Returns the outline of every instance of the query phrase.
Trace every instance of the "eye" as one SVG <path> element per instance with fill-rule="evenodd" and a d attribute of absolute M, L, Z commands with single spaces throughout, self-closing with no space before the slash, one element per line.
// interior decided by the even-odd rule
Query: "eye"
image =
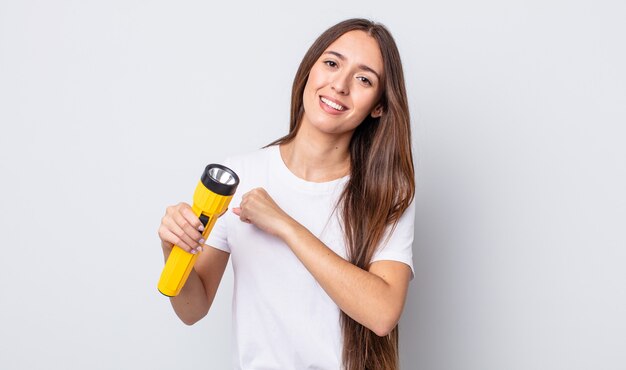
<path fill-rule="evenodd" d="M 330 67 L 337 67 L 337 63 L 336 62 L 331 60 L 328 60 L 323 62 Z"/>
<path fill-rule="evenodd" d="M 358 81 L 359 79 L 360 81 L 368 86 L 372 86 L 372 85 L 371 81 L 367 78 L 362 76 L 357 77 Z"/>

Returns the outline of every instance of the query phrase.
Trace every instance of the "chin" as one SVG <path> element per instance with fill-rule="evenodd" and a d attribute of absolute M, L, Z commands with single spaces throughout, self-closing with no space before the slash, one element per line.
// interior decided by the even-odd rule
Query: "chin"
<path fill-rule="evenodd" d="M 333 125 L 329 123 L 322 123 L 320 124 L 313 125 L 316 130 L 327 135 L 331 135 L 339 137 L 346 136 L 351 136 L 354 131 L 356 127 L 354 128 L 348 128 L 341 126 Z"/>

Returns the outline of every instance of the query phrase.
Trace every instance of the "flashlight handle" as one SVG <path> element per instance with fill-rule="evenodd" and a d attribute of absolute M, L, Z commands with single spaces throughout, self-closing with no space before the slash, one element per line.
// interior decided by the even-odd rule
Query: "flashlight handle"
<path fill-rule="evenodd" d="M 163 270 L 158 285 L 158 290 L 163 294 L 170 297 L 178 295 L 188 278 L 199 254 L 192 254 L 179 247 L 174 245 Z M 217 215 L 208 215 L 203 213 L 195 204 L 192 208 L 193 212 L 197 215 L 205 228 L 202 234 L 203 239 L 207 239 L 217 219 Z"/>

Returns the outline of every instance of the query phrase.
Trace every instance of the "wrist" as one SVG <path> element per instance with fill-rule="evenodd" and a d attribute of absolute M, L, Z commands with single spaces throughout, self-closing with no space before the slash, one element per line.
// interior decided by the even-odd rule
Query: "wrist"
<path fill-rule="evenodd" d="M 303 226 L 293 219 L 288 217 L 284 222 L 282 227 L 280 228 L 278 236 L 280 238 L 288 244 L 289 244 L 289 240 L 293 239 L 293 238 L 299 231 Z"/>

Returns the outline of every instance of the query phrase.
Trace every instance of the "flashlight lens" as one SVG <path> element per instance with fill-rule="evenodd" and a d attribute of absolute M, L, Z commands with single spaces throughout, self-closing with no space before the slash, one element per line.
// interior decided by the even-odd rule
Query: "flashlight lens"
<path fill-rule="evenodd" d="M 222 169 L 216 167 L 209 169 L 209 176 L 215 181 L 222 184 L 227 185 L 232 185 L 236 183 L 236 181 L 232 174 Z"/>
<path fill-rule="evenodd" d="M 210 164 L 206 166 L 201 178 L 202 184 L 208 189 L 220 195 L 226 196 L 230 196 L 234 194 L 239 183 L 239 179 L 236 173 L 230 169 L 222 165 L 216 164 Z"/>

